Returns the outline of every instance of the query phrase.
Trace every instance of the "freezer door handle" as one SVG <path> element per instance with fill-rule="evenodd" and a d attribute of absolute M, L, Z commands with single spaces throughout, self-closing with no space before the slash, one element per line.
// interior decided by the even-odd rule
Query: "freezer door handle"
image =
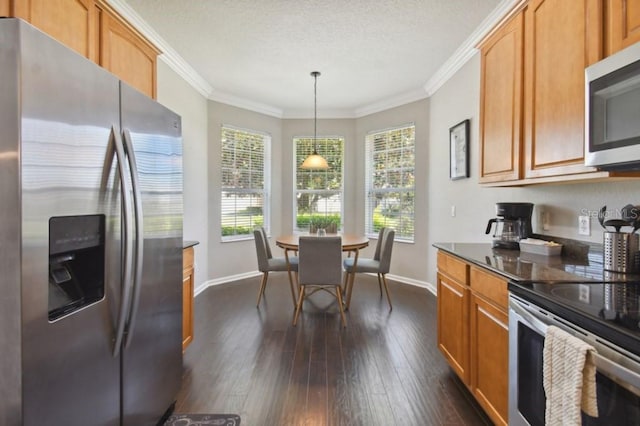
<path fill-rule="evenodd" d="M 131 233 L 133 218 L 131 202 L 128 192 L 125 163 L 125 152 L 122 140 L 119 133 L 112 125 L 109 146 L 114 147 L 117 160 L 117 168 L 120 179 L 122 202 L 124 214 L 123 223 L 123 261 L 124 265 L 123 270 L 123 280 L 121 301 L 119 311 L 116 332 L 112 354 L 115 358 L 119 355 L 122 344 L 125 331 L 126 320 L 130 309 L 132 280 L 132 264 L 133 240 Z"/>
<path fill-rule="evenodd" d="M 129 346 L 132 338 L 138 310 L 142 277 L 144 238 L 144 233 L 142 215 L 142 199 L 136 160 L 131 135 L 129 129 L 124 129 L 123 134 L 124 145 L 130 172 L 133 192 L 135 229 L 135 250 L 134 277 L 132 293 L 133 293 L 133 298 L 127 324 L 124 348 Z"/>

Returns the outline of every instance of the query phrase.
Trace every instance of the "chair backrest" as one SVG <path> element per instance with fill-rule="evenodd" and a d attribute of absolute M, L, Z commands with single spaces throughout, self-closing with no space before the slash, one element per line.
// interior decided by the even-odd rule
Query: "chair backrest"
<path fill-rule="evenodd" d="M 379 260 L 379 273 L 388 273 L 390 269 L 390 264 L 393 246 L 395 234 L 394 230 L 389 228 L 385 228 L 381 240 L 381 248 Z"/>
<path fill-rule="evenodd" d="M 254 229 L 254 237 L 259 271 L 263 272 L 268 271 L 269 265 L 268 260 L 269 258 L 267 249 L 268 243 L 261 229 Z"/>
<path fill-rule="evenodd" d="M 269 259 L 273 258 L 269 242 L 267 234 L 265 229 L 262 226 L 258 228 L 261 232 L 265 243 L 265 245 L 267 257 Z"/>
<path fill-rule="evenodd" d="M 342 248 L 341 237 L 305 237 L 301 236 L 299 239 L 298 265 L 299 281 L 301 285 L 338 285 L 342 284 Z"/>
<path fill-rule="evenodd" d="M 379 261 L 380 259 L 380 255 L 383 242 L 384 233 L 387 228 L 383 227 L 381 228 L 380 228 L 377 242 L 376 247 L 374 254 L 374 260 Z"/>

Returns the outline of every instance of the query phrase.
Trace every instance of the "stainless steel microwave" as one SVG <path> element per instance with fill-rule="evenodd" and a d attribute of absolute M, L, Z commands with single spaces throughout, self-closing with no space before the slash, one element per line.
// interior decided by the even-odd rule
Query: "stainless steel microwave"
<path fill-rule="evenodd" d="M 640 170 L 640 43 L 636 43 L 586 68 L 585 73 L 585 115 L 585 165 L 596 167 L 603 170 Z"/>

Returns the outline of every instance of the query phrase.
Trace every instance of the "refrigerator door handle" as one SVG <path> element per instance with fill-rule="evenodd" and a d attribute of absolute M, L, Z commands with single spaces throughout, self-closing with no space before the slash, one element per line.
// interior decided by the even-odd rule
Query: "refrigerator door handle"
<path fill-rule="evenodd" d="M 124 145 L 130 172 L 133 191 L 135 228 L 136 232 L 135 242 L 136 248 L 134 257 L 135 259 L 133 289 L 132 288 L 133 298 L 127 323 L 127 327 L 124 348 L 128 347 L 132 338 L 139 304 L 142 275 L 143 259 L 144 233 L 142 215 L 142 199 L 135 155 L 131 135 L 129 129 L 124 129 L 123 134 Z"/>
<path fill-rule="evenodd" d="M 122 278 L 123 276 L 122 294 L 117 323 L 114 344 L 112 353 L 114 358 L 118 356 L 123 342 L 127 317 L 130 309 L 132 280 L 132 263 L 133 241 L 131 234 L 132 225 L 133 225 L 131 201 L 128 192 L 125 165 L 125 153 L 123 143 L 117 130 L 112 125 L 111 132 L 112 143 L 108 144 L 115 148 L 115 152 L 117 159 L 117 167 L 120 179 L 124 215 L 123 226 L 123 261 L 124 265 Z"/>

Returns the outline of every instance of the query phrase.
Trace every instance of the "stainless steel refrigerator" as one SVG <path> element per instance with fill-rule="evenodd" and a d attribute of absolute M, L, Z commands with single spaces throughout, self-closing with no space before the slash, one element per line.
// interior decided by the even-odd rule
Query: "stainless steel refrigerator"
<path fill-rule="evenodd" d="M 174 402 L 181 381 L 182 240 L 182 146 L 180 117 L 126 85 L 108 72 L 70 50 L 28 24 L 16 19 L 0 19 L 0 351 L 0 425 L 155 425 Z"/>

